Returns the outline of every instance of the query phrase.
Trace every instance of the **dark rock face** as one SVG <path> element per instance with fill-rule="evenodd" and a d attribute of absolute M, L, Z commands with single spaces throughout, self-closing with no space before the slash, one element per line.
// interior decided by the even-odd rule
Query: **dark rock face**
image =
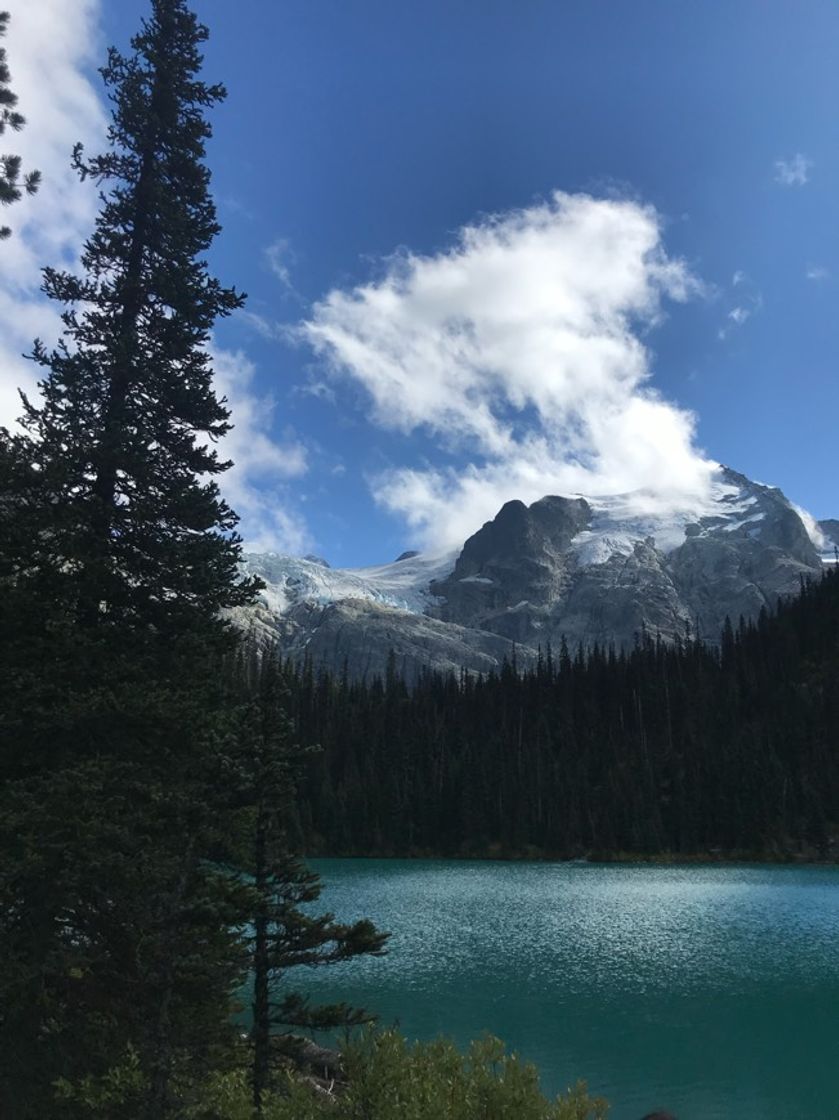
<path fill-rule="evenodd" d="M 437 566 L 437 579 L 409 552 L 388 568 L 371 570 L 369 587 L 364 572 L 336 573 L 332 600 L 321 575 L 297 561 L 272 558 L 269 583 L 289 567 L 281 585 L 286 608 L 264 602 L 251 612 L 249 625 L 277 639 L 284 651 L 340 673 L 346 664 L 353 676 L 383 675 L 393 654 L 396 669 L 411 681 L 425 668 L 487 672 L 515 653 L 520 664 L 526 664 L 550 643 L 556 648 L 564 637 L 572 649 L 596 643 L 630 647 L 642 631 L 669 641 L 689 635 L 716 642 L 726 618 L 754 617 L 763 606 L 772 607 L 778 597 L 796 593 L 802 579 L 818 577 L 822 559 L 798 513 L 780 491 L 754 482 L 724 467 L 718 473 L 714 498 L 695 519 L 677 513 L 642 515 L 625 498 L 590 501 L 548 495 L 529 506 L 513 500 L 468 540 L 450 568 Z M 839 544 L 839 521 L 820 522 L 821 531 Z M 420 582 L 405 591 L 403 565 L 412 564 Z"/>
<path fill-rule="evenodd" d="M 586 500 L 548 496 L 528 507 L 518 500 L 506 503 L 497 516 L 466 541 L 451 577 L 432 584 L 430 591 L 444 602 L 434 611 L 441 619 L 499 633 L 517 642 L 527 642 L 544 626 L 545 616 L 542 609 L 564 597 L 572 574 L 573 561 L 567 553 L 573 538 L 590 525 L 592 513 Z"/>
<path fill-rule="evenodd" d="M 797 592 L 802 578 L 816 577 L 822 567 L 814 548 L 810 545 L 811 556 L 806 555 L 805 550 L 787 551 L 779 546 L 763 542 L 759 537 L 747 538 L 731 532 L 729 539 L 689 540 L 671 556 L 670 569 L 681 596 L 698 628 L 698 636 L 715 641 L 727 616 L 736 625 L 740 617 L 749 618 L 755 616 L 763 606 L 773 606 L 778 597 Z"/>
<path fill-rule="evenodd" d="M 730 490 L 713 513 L 685 526 L 684 543 L 665 553 L 651 536 L 633 542 L 627 551 L 616 551 L 600 563 L 582 563 L 572 541 L 597 524 L 597 516 L 587 501 L 548 496 L 528 508 L 519 502 L 508 503 L 496 518 L 467 541 L 451 576 L 433 585 L 432 591 L 446 600 L 435 612 L 440 618 L 502 635 L 527 647 L 556 643 L 563 637 L 573 646 L 612 642 L 619 646 L 631 645 L 642 630 L 669 640 L 693 634 L 715 642 L 727 616 L 735 623 L 797 590 L 801 579 L 819 574 L 820 558 L 799 515 L 779 490 L 759 485 L 726 468 L 721 477 Z"/>
<path fill-rule="evenodd" d="M 424 615 L 411 613 L 364 600 L 346 599 L 332 604 L 298 603 L 283 615 L 277 616 L 260 605 L 256 610 L 255 633 L 258 641 L 277 641 L 285 656 L 297 660 L 310 659 L 314 665 L 340 676 L 346 667 L 353 678 L 369 679 L 385 676 L 390 664 L 409 682 L 415 681 L 422 671 L 430 667 L 442 671 L 488 673 L 514 654 L 511 642 L 498 635 L 442 622 Z M 524 651 L 518 658 L 523 665 L 530 660 L 529 651 Z"/>
<path fill-rule="evenodd" d="M 773 607 L 778 597 L 796 593 L 802 578 L 814 578 L 822 571 L 820 558 L 801 518 L 780 490 L 753 483 L 742 475 L 726 469 L 726 478 L 737 485 L 753 502 L 742 521 L 716 523 L 714 517 L 698 522 L 699 532 L 688 536 L 684 544 L 670 555 L 668 565 L 680 595 L 690 612 L 701 638 L 716 640 L 727 616 L 736 625 L 740 617 L 754 617 L 763 606 Z"/>

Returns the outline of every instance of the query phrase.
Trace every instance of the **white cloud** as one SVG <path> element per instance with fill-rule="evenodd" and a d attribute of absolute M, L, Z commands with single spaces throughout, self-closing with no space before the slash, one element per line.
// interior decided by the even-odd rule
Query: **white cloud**
<path fill-rule="evenodd" d="M 751 317 L 762 309 L 763 303 L 763 298 L 761 293 L 752 282 L 744 271 L 738 269 L 732 277 L 732 286 L 738 289 L 736 296 L 737 301 L 734 307 L 727 311 L 724 323 L 718 330 L 718 338 L 724 342 L 734 330 L 743 326 Z"/>
<path fill-rule="evenodd" d="M 20 414 L 18 387 L 32 393 L 38 376 L 36 368 L 20 356 L 30 351 L 36 334 L 54 340 L 60 332 L 59 309 L 40 298 L 41 268 L 45 265 L 72 265 L 93 222 L 97 204 L 96 190 L 89 184 L 81 184 L 70 165 L 71 148 L 78 139 L 96 151 L 104 136 L 105 116 L 97 94 L 88 77 L 89 68 L 99 62 L 98 0 L 41 0 L 9 4 L 11 16 L 6 44 L 13 88 L 28 124 L 20 133 L 6 133 L 3 148 L 21 155 L 25 170 L 40 169 L 44 178 L 37 196 L 26 197 L 3 212 L 3 220 L 13 228 L 12 238 L 0 245 L 0 424 L 11 426 Z"/>
<path fill-rule="evenodd" d="M 309 380 L 300 384 L 295 387 L 294 392 L 303 396 L 310 396 L 333 405 L 336 401 L 336 396 L 334 388 L 324 380 L 314 378 L 310 378 Z"/>
<path fill-rule="evenodd" d="M 301 331 L 334 372 L 353 378 L 369 392 L 373 422 L 406 433 L 422 427 L 445 447 L 472 453 L 466 470 L 397 468 L 373 480 L 375 495 L 384 505 L 403 516 L 428 546 L 456 544 L 512 497 L 530 501 L 550 492 L 596 494 L 645 489 L 665 503 L 697 499 L 705 493 L 712 466 L 693 446 L 694 420 L 689 413 L 661 399 L 650 386 L 650 356 L 639 335 L 661 320 L 663 299 L 684 301 L 702 289 L 683 261 L 668 257 L 661 242 L 661 219 L 654 209 L 632 202 L 556 192 L 548 202 L 493 217 L 462 229 L 452 249 L 427 258 L 406 251 L 389 260 L 383 279 L 346 291 L 334 290 L 318 303 Z"/>
<path fill-rule="evenodd" d="M 293 291 L 290 266 L 295 261 L 295 256 L 290 246 L 289 240 L 285 238 L 278 238 L 264 249 L 264 256 L 269 269 L 288 291 Z"/>
<path fill-rule="evenodd" d="M 814 162 L 801 153 L 797 153 L 789 160 L 781 159 L 775 160 L 775 181 L 784 186 L 804 186 L 809 180 L 809 174 Z"/>
<path fill-rule="evenodd" d="M 304 446 L 290 431 L 280 443 L 272 435 L 274 401 L 254 391 L 255 365 L 240 351 L 232 351 L 213 346 L 214 387 L 220 396 L 226 397 L 232 414 L 233 430 L 218 444 L 219 456 L 233 460 L 233 467 L 219 478 L 224 495 L 241 518 L 239 529 L 250 551 L 277 551 L 298 553 L 310 547 L 313 542 L 303 520 L 291 509 L 285 484 L 289 479 L 301 477 L 307 470 L 307 458 Z"/>
<path fill-rule="evenodd" d="M 240 309 L 235 314 L 235 319 L 245 325 L 254 332 L 267 341 L 281 341 L 288 340 L 291 333 L 288 325 L 269 318 L 259 313 L 246 309 Z"/>
<path fill-rule="evenodd" d="M 822 281 L 830 278 L 830 270 L 823 266 L 809 265 L 806 270 L 806 278 L 811 281 Z"/>
<path fill-rule="evenodd" d="M 736 306 L 728 312 L 726 317 L 727 321 L 726 325 L 720 328 L 718 332 L 718 337 L 722 342 L 726 339 L 734 328 L 742 326 L 752 315 L 752 309 L 741 306 Z"/>

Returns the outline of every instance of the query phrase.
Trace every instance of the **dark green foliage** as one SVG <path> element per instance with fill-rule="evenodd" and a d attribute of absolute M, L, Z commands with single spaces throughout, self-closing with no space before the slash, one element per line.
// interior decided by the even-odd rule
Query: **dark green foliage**
<path fill-rule="evenodd" d="M 227 468 L 211 445 L 229 430 L 228 409 L 214 394 L 208 344 L 213 322 L 241 305 L 241 297 L 210 276 L 203 256 L 218 230 L 202 157 L 209 130 L 204 113 L 224 92 L 197 79 L 204 31 L 182 0 L 152 0 L 152 12 L 126 59 L 113 50 L 102 72 L 114 106 L 107 153 L 88 159 L 76 148 L 74 166 L 101 189 L 102 209 L 81 257 L 82 275 L 45 269 L 44 291 L 63 304 L 64 335 L 55 350 L 36 341 L 33 357 L 46 370 L 39 403 L 24 402 L 24 435 L 0 434 L 0 780 L 0 1115 L 29 1120 L 52 1114 L 59 1099 L 62 1116 L 159 1120 L 183 1114 L 208 1071 L 223 1069 L 237 1049 L 231 1012 L 249 966 L 255 975 L 252 1094 L 258 1111 L 270 1075 L 271 1034 L 278 1026 L 327 1028 L 367 1021 L 364 1013 L 344 1006 L 312 1007 L 284 985 L 285 971 L 381 952 L 385 937 L 364 921 L 346 925 L 308 910 L 320 893 L 319 881 L 289 852 L 296 759 L 281 677 L 270 655 L 248 666 L 246 688 L 227 671 L 236 636 L 222 612 L 250 601 L 259 584 L 239 577 L 236 520 L 212 478 Z"/>
<path fill-rule="evenodd" d="M 106 1075 L 130 1048 L 137 1057 L 148 1090 L 131 1115 L 166 1115 L 173 1103 L 167 1082 L 175 1064 L 199 1075 L 230 1043 L 229 1011 L 232 987 L 241 981 L 246 963 L 234 928 L 242 908 L 242 887 L 195 858 L 206 838 L 206 826 L 183 829 L 191 809 L 189 790 L 179 783 L 169 790 L 141 764 L 94 760 L 24 783 L 16 783 L 3 799 L 0 825 L 4 855 L 0 895 L 12 908 L 2 923 L 3 966 L 0 978 L 3 1011 L 2 1056 L 4 1115 L 23 1117 L 49 1115 L 54 1079 L 63 1078 L 70 1084 Z"/>
<path fill-rule="evenodd" d="M 54 351 L 37 342 L 33 356 L 45 368 L 41 403 L 25 403 L 25 436 L 3 435 L 0 450 L 0 852 L 0 1115 L 29 1120 L 53 1114 L 55 1086 L 61 1082 L 65 1117 L 89 1115 L 92 1097 L 129 1062 L 136 1063 L 135 1100 L 125 1115 L 161 1119 L 181 1112 L 180 1085 L 217 1063 L 232 1042 L 231 1004 L 248 962 L 240 934 L 249 895 L 244 885 L 209 862 L 222 841 L 228 808 L 228 742 L 237 722 L 221 667 L 234 635 L 218 612 L 250 600 L 255 584 L 239 580 L 235 519 L 212 478 L 226 468 L 210 445 L 228 429 L 228 410 L 213 394 L 207 343 L 214 320 L 238 306 L 241 298 L 209 276 L 203 255 L 218 230 L 202 158 L 209 129 L 204 114 L 224 93 L 197 80 L 204 31 L 181 0 L 156 0 L 128 59 L 112 51 L 103 73 L 115 107 L 108 153 L 75 163 L 102 191 L 102 209 L 82 256 L 82 276 L 46 269 L 44 291 L 64 304 L 64 336 Z"/>
<path fill-rule="evenodd" d="M 321 895 L 321 882 L 291 850 L 300 840 L 299 827 L 290 836 L 290 825 L 297 824 L 294 801 L 296 773 L 306 754 L 294 743 L 292 723 L 287 713 L 288 693 L 279 659 L 270 650 L 247 658 L 238 675 L 244 677 L 252 701 L 244 712 L 237 771 L 247 804 L 237 832 L 239 848 L 228 857 L 252 882 L 253 900 L 248 916 L 253 928 L 249 961 L 253 982 L 251 1043 L 253 1047 L 252 1088 L 254 1105 L 258 1114 L 271 1081 L 271 1053 L 277 1049 L 277 1033 L 291 1029 L 311 1031 L 353 1027 L 371 1020 L 367 1013 L 344 1004 L 314 1006 L 288 986 L 287 971 L 298 966 L 320 967 L 364 954 L 382 954 L 387 937 L 365 919 L 349 924 L 337 922 L 332 914 L 314 914 L 311 908 Z"/>
<path fill-rule="evenodd" d="M 605 1120 L 609 1108 L 605 1101 L 591 1097 L 581 1082 L 550 1102 L 540 1091 L 536 1068 L 513 1055 L 507 1054 L 502 1043 L 490 1036 L 473 1043 L 465 1056 L 448 1040 L 409 1044 L 395 1031 L 367 1034 L 343 1049 L 343 1062 L 348 1080 L 331 1094 L 314 1092 L 310 1086 L 290 1076 L 281 1092 L 266 1097 L 263 1120 L 471 1120 Z M 246 1079 L 240 1072 L 214 1079 L 206 1088 L 205 1102 L 189 1119 L 202 1120 L 251 1120 Z"/>
<path fill-rule="evenodd" d="M 244 980 L 248 957 L 239 932 L 250 901 L 245 885 L 208 862 L 225 830 L 227 805 L 224 727 L 229 697 L 219 683 L 219 663 L 187 642 L 173 644 L 168 659 L 107 657 L 82 630 L 73 644 L 66 637 L 58 643 L 61 657 L 50 656 L 44 643 L 42 668 L 50 680 L 19 722 L 5 704 L 2 761 L 6 778 L 0 802 L 0 1090 L 5 1114 L 29 1118 L 49 1114 L 54 1081 L 106 1076 L 131 1047 L 146 1081 L 147 1093 L 134 1115 L 167 1116 L 175 1103 L 170 1084 L 172 1069 L 200 1071 L 228 1048 L 234 1034 L 229 1017 L 234 994 Z M 99 678 L 86 679 L 93 667 Z"/>
<path fill-rule="evenodd" d="M 152 15 L 132 44 L 134 54 L 126 59 L 113 49 L 102 72 L 114 105 L 107 153 L 86 159 L 78 146 L 73 159 L 82 176 L 92 178 L 104 194 L 96 226 L 81 255 L 82 276 L 49 268 L 44 270 L 44 293 L 63 304 L 64 337 L 54 350 L 37 341 L 33 357 L 47 371 L 40 405 L 26 403 L 24 422 L 32 436 L 17 489 L 26 496 L 30 535 L 20 571 L 46 573 L 79 622 L 176 632 L 215 621 L 218 610 L 249 600 L 255 584 L 238 580 L 239 539 L 232 533 L 236 520 L 211 477 L 228 468 L 211 445 L 229 429 L 228 410 L 212 391 L 211 359 L 206 347 L 214 321 L 240 306 L 242 297 L 210 276 L 203 255 L 219 229 L 202 159 L 209 131 L 204 111 L 222 98 L 224 90 L 198 81 L 199 46 L 207 34 L 181 0 L 153 0 Z M 37 518 L 47 512 L 48 524 L 39 528 Z"/>
<path fill-rule="evenodd" d="M 20 156 L 3 154 L 0 158 L 0 204 L 8 205 L 19 200 L 24 193 L 31 195 L 36 193 L 42 176 L 38 170 L 22 174 L 22 161 Z M 0 136 L 4 135 L 7 129 L 18 132 L 25 125 L 25 119 L 16 108 L 18 101 L 17 95 L 10 88 L 11 77 L 6 55 L 6 47 L 0 47 Z M 0 12 L 0 39 L 6 35 L 10 18 L 9 12 Z M 0 239 L 7 239 L 11 234 L 11 228 L 3 225 L 0 229 Z"/>
<path fill-rule="evenodd" d="M 737 853 L 772 858 L 836 855 L 839 836 L 839 569 L 753 622 L 727 628 L 717 649 L 690 640 L 669 647 L 646 636 L 628 653 L 595 647 L 586 656 L 548 650 L 534 669 L 519 674 L 510 666 L 485 679 L 428 675 L 410 692 L 396 680 L 355 683 L 314 676 L 310 667 L 285 666 L 300 741 L 321 743 L 324 751 L 310 761 L 298 808 L 307 851 L 340 854 L 548 855 Z"/>

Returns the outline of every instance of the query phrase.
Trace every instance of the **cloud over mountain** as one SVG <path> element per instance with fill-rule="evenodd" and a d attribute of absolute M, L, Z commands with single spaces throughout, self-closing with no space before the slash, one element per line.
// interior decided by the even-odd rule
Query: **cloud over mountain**
<path fill-rule="evenodd" d="M 662 319 L 664 300 L 685 301 L 702 288 L 683 261 L 669 256 L 662 243 L 662 220 L 654 208 L 632 201 L 555 192 L 546 202 L 483 219 L 463 228 L 450 248 L 427 257 L 404 250 L 387 261 L 381 278 L 348 290 L 333 290 L 315 305 L 301 332 L 336 375 L 361 383 L 369 395 L 371 420 L 382 427 L 403 432 L 426 431 L 443 450 L 467 456 L 467 466 L 399 466 L 372 481 L 377 500 L 404 517 L 428 547 L 458 543 L 513 496 L 528 502 L 549 492 L 594 494 L 644 490 L 655 505 L 702 500 L 712 466 L 695 448 L 693 415 L 662 399 L 650 384 L 651 364 L 642 334 Z"/>

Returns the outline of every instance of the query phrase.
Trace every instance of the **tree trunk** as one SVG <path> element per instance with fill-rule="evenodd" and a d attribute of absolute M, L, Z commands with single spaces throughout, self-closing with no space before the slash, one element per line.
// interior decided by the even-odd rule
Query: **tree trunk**
<path fill-rule="evenodd" d="M 148 1098 L 148 1120 L 163 1120 L 170 1115 L 170 1081 L 174 1056 L 172 1047 L 170 1011 L 175 977 L 174 949 L 165 928 L 161 936 L 160 955 L 162 961 L 161 978 L 161 991 L 152 1041 L 150 1084 Z M 174 890 L 164 902 L 167 923 L 177 924 L 186 892 L 195 852 L 195 838 L 191 837 L 187 846 L 181 871 Z"/>
<path fill-rule="evenodd" d="M 268 939 L 268 909 L 267 834 L 268 819 L 264 802 L 261 798 L 257 811 L 255 843 L 255 884 L 258 895 L 258 900 L 254 923 L 254 993 L 252 1007 L 252 1031 L 253 1053 L 252 1086 L 254 1108 L 257 1116 L 261 1115 L 263 1095 L 268 1086 L 270 1058 L 269 952 Z"/>
<path fill-rule="evenodd" d="M 107 397 L 103 409 L 101 438 L 93 461 L 94 477 L 91 490 L 94 503 L 91 521 L 92 537 L 92 556 L 86 590 L 78 607 L 78 618 L 83 626 L 95 625 L 99 617 L 99 604 L 108 587 L 106 576 L 117 497 L 116 493 L 119 464 L 118 445 L 124 437 L 124 410 L 131 387 L 137 335 L 137 320 L 144 303 L 143 260 L 148 240 L 148 229 L 151 210 L 151 190 L 159 141 L 156 108 L 160 101 L 160 79 L 158 75 L 151 96 L 151 109 L 141 164 L 136 185 L 132 235 L 126 263 L 118 330 L 120 353 L 110 373 Z"/>

